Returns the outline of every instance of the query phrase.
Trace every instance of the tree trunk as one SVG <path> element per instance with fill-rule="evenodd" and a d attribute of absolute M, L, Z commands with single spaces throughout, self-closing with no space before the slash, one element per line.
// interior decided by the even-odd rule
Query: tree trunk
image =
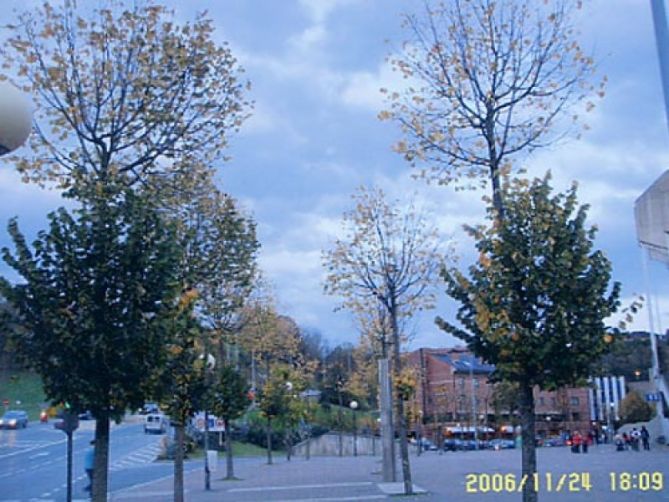
<path fill-rule="evenodd" d="M 267 462 L 268 464 L 272 464 L 272 436 L 271 419 L 269 416 L 267 419 L 267 457 L 268 461 Z"/>
<path fill-rule="evenodd" d="M 205 491 L 211 490 L 211 485 L 210 481 L 211 477 L 208 452 L 210 447 L 209 442 L 209 413 L 205 408 L 204 417 L 204 439 L 203 446 L 205 451 L 204 462 Z M 206 362 L 206 356 L 205 359 Z"/>
<path fill-rule="evenodd" d="M 110 435 L 110 426 L 109 417 L 106 413 L 99 417 L 96 416 L 95 441 L 94 470 L 91 497 L 94 502 L 107 502 L 108 473 L 109 443 Z"/>
<path fill-rule="evenodd" d="M 402 399 L 395 395 L 397 416 L 399 440 L 400 442 L 400 451 L 405 495 L 412 495 L 413 489 L 409 459 L 409 453 L 407 439 L 407 428 L 406 419 L 404 411 L 404 403 Z M 401 372 L 400 343 L 400 338 L 399 329 L 397 323 L 397 311 L 393 297 L 392 300 L 391 317 L 393 340 L 393 373 L 398 380 Z"/>
<path fill-rule="evenodd" d="M 337 415 L 339 433 L 338 442 L 338 454 L 340 457 L 343 456 L 343 435 L 342 412 L 343 402 L 341 390 L 338 390 L 338 403 L 339 405 Z"/>
<path fill-rule="evenodd" d="M 524 383 L 520 385 L 520 413 L 522 432 L 522 476 L 528 480 L 525 484 L 523 491 L 523 502 L 537 502 L 538 496 L 533 480 L 536 472 L 535 424 L 534 403 L 533 389 L 530 384 Z"/>
<path fill-rule="evenodd" d="M 184 452 L 185 429 L 183 423 L 181 423 L 174 426 L 175 432 L 175 448 L 174 471 L 174 502 L 184 502 Z"/>
<path fill-rule="evenodd" d="M 232 450 L 232 443 L 230 431 L 229 420 L 224 417 L 225 437 L 226 461 L 226 479 L 231 480 L 235 478 L 234 475 L 233 457 Z"/>
<path fill-rule="evenodd" d="M 290 432 L 288 428 L 286 428 L 284 439 L 284 443 L 286 447 L 286 451 L 287 461 L 291 461 L 292 449 L 292 443 L 291 436 Z"/>

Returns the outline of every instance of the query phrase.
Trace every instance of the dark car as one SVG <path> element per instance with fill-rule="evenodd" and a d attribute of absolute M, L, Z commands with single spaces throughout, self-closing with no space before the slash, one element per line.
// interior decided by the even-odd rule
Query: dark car
<path fill-rule="evenodd" d="M 85 412 L 78 414 L 79 421 L 80 420 L 92 420 L 95 418 L 94 417 L 91 411 L 85 411 Z"/>
<path fill-rule="evenodd" d="M 443 443 L 443 447 L 444 451 L 457 451 L 462 450 L 464 449 L 463 445 L 463 441 L 460 439 L 446 439 Z"/>
<path fill-rule="evenodd" d="M 29 420 L 27 412 L 20 410 L 8 410 L 0 419 L 0 428 L 12 429 L 27 428 Z"/>

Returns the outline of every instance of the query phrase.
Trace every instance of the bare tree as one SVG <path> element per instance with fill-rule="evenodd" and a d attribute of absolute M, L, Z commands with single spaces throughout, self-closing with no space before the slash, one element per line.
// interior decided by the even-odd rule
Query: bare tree
<path fill-rule="evenodd" d="M 438 241 L 436 233 L 415 210 L 412 205 L 403 212 L 386 202 L 383 192 L 375 189 L 367 190 L 363 188 L 354 196 L 355 208 L 344 214 L 343 223 L 346 234 L 344 238 L 336 241 L 332 249 L 324 252 L 323 261 L 328 273 L 325 288 L 327 293 L 343 297 L 343 307 L 355 312 L 381 304 L 386 314 L 392 346 L 394 379 L 399 380 L 402 367 L 400 357 L 400 319 L 411 316 L 421 310 L 432 307 L 434 299 L 431 289 L 441 262 L 438 252 Z M 402 399 L 395 399 L 405 493 L 412 494 L 412 486 L 407 443 L 407 427 Z"/>
<path fill-rule="evenodd" d="M 550 2 L 521 2 L 517 0 L 454 0 L 432 4 L 426 0 L 423 15 L 406 15 L 403 22 L 411 37 L 400 55 L 391 59 L 393 66 L 410 82 L 405 91 L 381 90 L 389 95 L 390 109 L 381 113 L 380 118 L 397 120 L 406 138 L 396 144 L 396 149 L 415 167 L 419 167 L 419 175 L 442 184 L 454 184 L 460 188 L 472 188 L 491 181 L 493 204 L 500 217 L 504 214 L 499 178 L 512 170 L 511 159 L 519 154 L 547 145 L 565 134 L 570 129 L 557 131 L 559 119 L 565 115 L 578 122 L 579 116 L 573 105 L 584 100 L 596 90 L 589 82 L 594 70 L 593 59 L 581 50 L 572 21 L 574 10 L 580 6 L 580 0 L 558 0 Z M 594 107 L 593 101 L 587 101 L 582 108 L 587 111 Z M 604 77 L 597 91 L 603 97 Z"/>
<path fill-rule="evenodd" d="M 214 42 L 212 21 L 201 14 L 191 23 L 175 23 L 173 13 L 149 0 L 145 2 L 108 1 L 105 8 L 98 8 L 85 18 L 80 15 L 75 0 L 65 0 L 56 8 L 47 1 L 39 8 L 21 14 L 15 32 L 0 49 L 4 69 L 11 69 L 14 82 L 36 98 L 35 134 L 30 137 L 33 156 L 14 157 L 14 161 L 26 181 L 53 181 L 76 197 L 81 197 L 83 189 L 113 180 L 129 184 L 144 182 L 154 185 L 169 182 L 174 176 L 196 180 L 204 175 L 213 161 L 222 158 L 230 132 L 235 131 L 247 116 L 249 105 L 243 98 L 245 83 L 240 79 L 241 71 L 229 48 Z"/>

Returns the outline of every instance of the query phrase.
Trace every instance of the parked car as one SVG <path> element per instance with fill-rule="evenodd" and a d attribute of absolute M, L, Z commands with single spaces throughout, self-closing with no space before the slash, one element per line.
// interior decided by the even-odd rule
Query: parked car
<path fill-rule="evenodd" d="M 422 451 L 435 451 L 438 449 L 436 445 L 430 440 L 426 438 L 421 438 L 420 442 Z"/>
<path fill-rule="evenodd" d="M 145 417 L 144 430 L 144 434 L 153 433 L 157 433 L 162 434 L 166 432 L 169 424 L 169 420 L 164 414 L 160 413 L 150 413 Z"/>
<path fill-rule="evenodd" d="M 565 446 L 566 442 L 564 438 L 558 437 L 552 437 L 550 438 L 546 438 L 544 441 L 544 446 L 550 447 Z"/>
<path fill-rule="evenodd" d="M 27 428 L 29 420 L 27 412 L 22 410 L 8 410 L 0 419 L 0 428 L 12 429 Z"/>
<path fill-rule="evenodd" d="M 142 408 L 139 412 L 139 413 L 143 415 L 147 415 L 151 413 L 160 413 L 160 409 L 157 403 L 150 402 L 146 402 Z"/>
<path fill-rule="evenodd" d="M 489 442 L 489 448 L 496 450 L 509 449 L 515 449 L 515 441 L 510 439 L 494 439 Z"/>
<path fill-rule="evenodd" d="M 84 412 L 79 414 L 78 415 L 79 420 L 92 420 L 95 418 L 94 417 L 91 411 L 88 410 Z"/>
<path fill-rule="evenodd" d="M 448 439 L 444 440 L 444 451 L 460 451 L 468 449 L 466 445 L 466 441 L 458 438 Z"/>

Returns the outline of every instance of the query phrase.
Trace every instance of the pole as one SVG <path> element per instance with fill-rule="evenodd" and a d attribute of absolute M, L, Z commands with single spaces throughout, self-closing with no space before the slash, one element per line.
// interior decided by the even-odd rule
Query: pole
<path fill-rule="evenodd" d="M 473 371 L 473 367 L 476 360 L 474 355 L 472 353 L 472 360 L 469 366 L 471 389 L 472 415 L 473 420 L 474 438 L 474 449 L 478 450 L 477 414 L 477 410 L 476 393 L 474 376 Z"/>
<path fill-rule="evenodd" d="M 354 456 L 357 456 L 357 420 L 356 411 L 354 408 L 352 411 L 353 415 L 354 441 L 353 446 Z"/>
<path fill-rule="evenodd" d="M 664 0 L 651 0 L 651 5 L 654 27 L 660 70 L 665 106 L 665 112 L 667 120 L 669 120 L 669 56 L 666 49 L 669 45 L 669 32 L 667 26 L 667 19 Z"/>
<path fill-rule="evenodd" d="M 65 434 L 67 434 L 67 493 L 66 497 L 67 502 L 72 502 L 72 475 L 73 453 L 73 434 L 71 430 Z"/>

